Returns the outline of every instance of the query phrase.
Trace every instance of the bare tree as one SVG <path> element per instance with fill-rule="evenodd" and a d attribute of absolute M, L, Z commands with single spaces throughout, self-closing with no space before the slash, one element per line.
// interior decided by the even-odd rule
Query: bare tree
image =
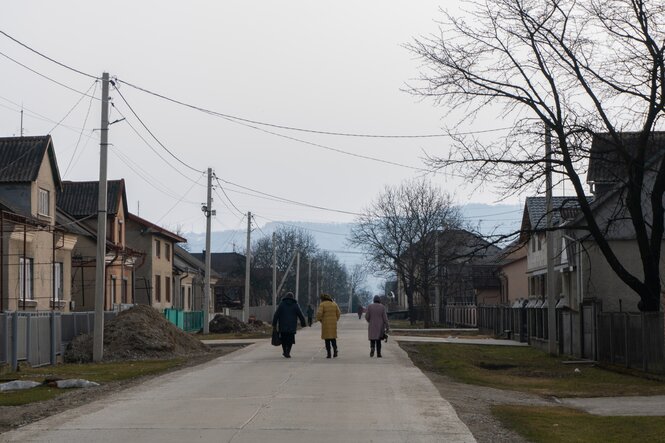
<path fill-rule="evenodd" d="M 356 226 L 352 231 L 350 242 L 363 250 L 368 256 L 374 271 L 399 278 L 406 295 L 411 321 L 415 321 L 414 302 L 414 293 L 419 292 L 425 311 L 426 327 L 431 320 L 430 309 L 430 292 L 435 277 L 434 260 L 434 233 L 442 229 L 461 226 L 460 211 L 453 205 L 450 197 L 435 187 L 426 178 L 407 182 L 395 187 L 386 187 L 360 218 L 356 219 Z"/>
<path fill-rule="evenodd" d="M 664 229 L 665 162 L 652 159 L 653 137 L 661 122 L 665 101 L 665 2 L 643 0 L 480 0 L 467 2 L 469 16 L 458 18 L 446 13 L 438 35 L 418 39 L 407 46 L 424 60 L 423 86 L 413 86 L 413 92 L 433 98 L 439 104 L 468 111 L 460 122 L 472 120 L 489 107 L 502 106 L 502 116 L 516 121 L 510 134 L 497 140 L 486 141 L 477 136 L 465 136 L 451 131 L 456 147 L 447 157 L 430 158 L 432 165 L 438 168 L 451 168 L 503 187 L 506 194 L 542 186 L 547 165 L 572 185 L 584 217 L 585 227 L 614 271 L 640 297 L 639 310 L 658 311 L 660 305 L 661 277 L 659 267 Z M 606 225 L 594 215 L 593 207 L 585 195 L 584 179 L 589 163 L 591 139 L 601 136 L 612 149 L 622 187 L 621 202 L 614 216 L 629 218 L 639 251 L 642 272 L 631 272 L 609 245 Z M 555 136 L 551 161 L 546 159 L 541 140 L 543 126 Z"/>

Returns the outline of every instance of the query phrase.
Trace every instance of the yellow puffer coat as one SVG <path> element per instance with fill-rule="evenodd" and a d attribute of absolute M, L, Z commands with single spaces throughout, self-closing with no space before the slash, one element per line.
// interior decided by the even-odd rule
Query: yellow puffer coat
<path fill-rule="evenodd" d="M 341 315 L 340 309 L 336 303 L 330 299 L 323 299 L 318 308 L 317 312 L 316 319 L 321 322 L 321 339 L 337 339 L 337 322 Z"/>

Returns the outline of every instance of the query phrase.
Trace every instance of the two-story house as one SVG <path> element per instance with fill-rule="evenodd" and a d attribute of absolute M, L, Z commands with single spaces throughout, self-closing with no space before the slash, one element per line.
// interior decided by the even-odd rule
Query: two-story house
<path fill-rule="evenodd" d="M 62 186 L 51 136 L 44 136 L 0 138 L 0 310 L 53 310 L 68 311 L 70 306 L 71 256 L 77 238 L 56 222 L 56 194 Z"/>
<path fill-rule="evenodd" d="M 65 180 L 57 197 L 58 208 L 67 216 L 74 220 L 82 232 L 73 251 L 72 260 L 72 298 L 76 311 L 94 311 L 95 297 L 96 258 L 97 244 L 97 222 L 99 181 L 74 182 Z M 143 258 L 143 254 L 127 246 L 125 226 L 128 212 L 124 180 L 108 180 L 107 191 L 107 228 L 105 261 L 106 269 L 104 288 L 104 310 L 111 310 L 123 304 L 134 304 L 135 268 Z"/>
<path fill-rule="evenodd" d="M 178 290 L 175 285 L 174 274 L 174 252 L 176 243 L 185 243 L 186 239 L 172 232 L 154 224 L 134 214 L 129 213 L 126 222 L 127 243 L 134 249 L 145 252 L 145 258 L 142 264 L 136 270 L 136 302 L 150 305 L 158 309 L 172 308 L 176 302 L 174 298 L 174 289 Z"/>
<path fill-rule="evenodd" d="M 204 310 L 205 263 L 195 257 L 179 245 L 175 245 L 174 250 L 174 269 L 175 287 L 173 303 L 174 308 L 186 311 L 197 311 Z M 210 282 L 211 290 L 211 294 L 214 294 L 214 288 L 217 284 L 219 278 L 219 274 L 211 269 Z M 210 300 L 210 307 L 213 306 L 214 300 Z"/>

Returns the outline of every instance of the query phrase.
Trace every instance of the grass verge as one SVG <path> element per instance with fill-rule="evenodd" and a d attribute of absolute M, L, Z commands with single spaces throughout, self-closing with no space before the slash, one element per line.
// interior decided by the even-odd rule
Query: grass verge
<path fill-rule="evenodd" d="M 447 376 L 463 383 L 531 393 L 545 396 L 568 397 L 587 397 L 665 394 L 665 382 L 615 372 L 597 367 L 566 365 L 561 363 L 562 359 L 553 357 L 541 351 L 528 347 L 521 347 L 451 344 L 399 343 L 408 353 L 412 361 L 421 369 Z"/>
<path fill-rule="evenodd" d="M 530 441 L 547 443 L 554 442 L 574 442 L 597 443 L 643 441 L 662 441 L 665 431 L 665 420 L 661 417 L 608 417 L 592 415 L 572 409 L 560 407 L 546 407 L 499 405 L 491 408 L 493 414 L 507 427 L 514 430 Z"/>
<path fill-rule="evenodd" d="M 84 379 L 100 383 L 106 383 L 131 379 L 149 375 L 154 375 L 182 365 L 186 362 L 185 357 L 165 360 L 153 360 L 122 362 L 94 363 L 86 364 L 66 364 L 36 368 L 22 367 L 19 372 L 4 375 L 5 379 L 28 380 L 40 382 L 47 378 L 70 379 Z M 17 406 L 51 399 L 68 391 L 68 390 L 43 386 L 32 389 L 4 392 L 0 393 L 0 406 Z"/>

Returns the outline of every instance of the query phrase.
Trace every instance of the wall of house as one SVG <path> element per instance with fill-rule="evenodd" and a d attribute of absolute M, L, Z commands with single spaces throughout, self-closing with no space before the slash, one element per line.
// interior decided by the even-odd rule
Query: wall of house
<path fill-rule="evenodd" d="M 602 301 L 602 311 L 625 311 L 634 312 L 638 311 L 637 305 L 640 297 L 630 289 L 613 271 L 595 243 L 585 241 L 584 246 L 587 253 L 583 252 L 583 286 L 585 299 L 594 298 Z M 638 248 L 634 241 L 628 240 L 615 240 L 610 242 L 610 246 L 626 268 L 640 278 L 642 277 L 641 264 Z M 661 276 L 665 276 L 665 257 L 661 256 L 660 270 Z M 662 247 L 665 248 L 665 241 Z"/>
<path fill-rule="evenodd" d="M 126 219 L 124 224 L 125 226 L 125 243 L 131 248 L 145 253 L 145 256 L 135 268 L 135 278 L 136 282 L 135 293 L 135 302 L 141 304 L 146 304 L 153 305 L 155 297 L 154 292 L 153 267 L 154 247 L 152 243 L 152 234 L 141 234 L 143 227 L 131 220 Z"/>
<path fill-rule="evenodd" d="M 502 284 L 504 284 L 505 290 L 504 298 L 503 302 L 510 304 L 519 299 L 528 297 L 527 259 L 526 254 L 523 257 L 503 266 L 501 271 L 502 275 Z"/>
<path fill-rule="evenodd" d="M 46 150 L 36 180 L 31 183 L 31 199 L 32 215 L 40 220 L 47 222 L 51 225 L 55 224 L 56 190 L 53 173 L 47 152 Z M 49 215 L 47 216 L 39 213 L 39 189 L 43 189 L 49 192 Z"/>
<path fill-rule="evenodd" d="M 0 194 L 5 203 L 19 214 L 26 216 L 32 216 L 32 210 L 31 183 L 4 183 L 0 185 Z"/>

